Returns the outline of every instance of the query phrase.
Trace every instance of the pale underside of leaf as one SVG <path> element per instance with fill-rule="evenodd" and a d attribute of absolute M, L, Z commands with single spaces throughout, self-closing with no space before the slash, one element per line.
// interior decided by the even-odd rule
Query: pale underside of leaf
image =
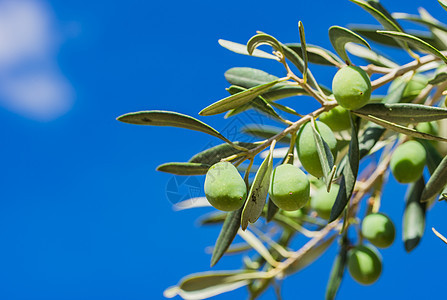
<path fill-rule="evenodd" d="M 372 49 L 367 42 L 361 36 L 346 28 L 338 26 L 333 26 L 329 28 L 329 35 L 330 41 L 338 55 L 348 64 L 350 64 L 350 60 L 346 52 L 345 45 L 348 43 L 356 43 L 361 44 L 365 46 L 370 49 Z"/>
<path fill-rule="evenodd" d="M 233 52 L 244 55 L 253 56 L 261 58 L 271 59 L 279 61 L 279 58 L 276 56 L 263 51 L 262 50 L 256 49 L 250 54 L 248 53 L 246 45 L 229 41 L 221 39 L 217 40 L 221 46 Z"/>

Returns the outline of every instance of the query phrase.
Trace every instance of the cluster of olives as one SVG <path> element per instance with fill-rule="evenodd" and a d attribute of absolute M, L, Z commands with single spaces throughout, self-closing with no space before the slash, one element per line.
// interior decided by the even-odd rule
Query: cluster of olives
<path fill-rule="evenodd" d="M 380 213 L 373 213 L 366 216 L 363 221 L 361 227 L 361 233 L 363 237 L 369 241 L 372 245 L 365 245 L 361 244 L 349 250 L 348 255 L 348 270 L 353 279 L 362 284 L 368 285 L 373 283 L 378 280 L 382 271 L 382 258 L 377 248 L 386 248 L 392 245 L 395 238 L 395 228 L 393 223 L 387 215 Z"/>

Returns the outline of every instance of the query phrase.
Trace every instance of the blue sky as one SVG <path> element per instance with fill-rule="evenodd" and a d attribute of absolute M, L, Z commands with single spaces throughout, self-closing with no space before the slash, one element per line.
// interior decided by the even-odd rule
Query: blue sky
<path fill-rule="evenodd" d="M 223 73 L 231 67 L 242 66 L 260 68 L 280 76 L 284 74 L 282 67 L 274 62 L 233 54 L 216 44 L 219 38 L 245 43 L 258 29 L 271 34 L 284 42 L 298 42 L 297 21 L 301 20 L 305 27 L 307 41 L 331 49 L 326 29 L 331 26 L 358 23 L 376 24 L 375 20 L 349 1 L 297 1 L 281 4 L 268 1 L 181 1 L 159 2 L 130 0 L 126 1 L 60 1 L 13 0 L 0 2 L 0 85 L 1 167 L 3 171 L 0 193 L 0 299 L 160 299 L 164 289 L 190 273 L 209 270 L 210 256 L 203 251 L 215 241 L 220 228 L 198 228 L 196 218 L 213 210 L 206 208 L 174 212 L 167 194 L 172 176 L 154 171 L 157 165 L 170 161 L 185 161 L 208 145 L 218 144 L 218 140 L 203 134 L 174 128 L 139 127 L 117 122 L 116 117 L 127 112 L 151 109 L 173 110 L 195 116 L 202 108 L 226 95 Z M 347 275 L 339 293 L 341 299 L 409 298 L 442 298 L 446 264 L 444 259 L 447 248 L 428 230 L 434 225 L 440 232 L 447 232 L 445 203 L 439 203 L 428 213 L 426 233 L 418 249 L 407 255 L 400 240 L 405 187 L 391 179 L 386 187 L 382 210 L 390 215 L 397 227 L 397 239 L 392 247 L 383 251 L 384 271 L 378 282 L 370 287 L 359 286 Z M 332 247 L 318 262 L 283 282 L 283 298 L 322 299 L 336 247 Z M 420 1 L 382 1 L 389 10 L 416 13 Z M 313 72 L 321 82 L 329 85 L 335 69 L 314 66 Z M 434 0 L 424 1 L 425 8 L 441 20 L 447 20 L 447 14 Z M 238 269 L 241 264 L 241 257 L 225 257 L 215 269 Z M 222 116 L 201 119 L 220 130 L 227 128 Z M 223 299 L 246 297 L 245 289 L 217 297 Z M 406 62 L 410 59 L 401 52 L 388 51 L 398 62 Z M 307 112 L 317 105 L 313 101 L 303 102 L 296 108 Z M 270 289 L 262 299 L 272 299 L 273 293 Z"/>

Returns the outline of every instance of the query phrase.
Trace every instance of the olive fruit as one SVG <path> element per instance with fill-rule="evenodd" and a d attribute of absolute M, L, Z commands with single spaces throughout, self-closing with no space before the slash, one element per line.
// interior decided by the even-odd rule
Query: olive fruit
<path fill-rule="evenodd" d="M 342 131 L 350 128 L 350 120 L 349 111 L 344 108 L 345 107 L 340 106 L 336 106 L 329 111 L 328 112 L 324 112 L 319 116 L 319 120 L 327 125 L 334 131 Z"/>
<path fill-rule="evenodd" d="M 390 166 L 393 175 L 398 182 L 403 183 L 408 183 L 413 182 L 420 178 L 422 174 L 426 160 L 426 152 L 423 146 L 419 142 L 415 141 L 407 141 L 396 148 L 394 152 L 391 157 Z"/>
<path fill-rule="evenodd" d="M 304 172 L 298 167 L 288 164 L 284 164 L 275 168 L 272 174 L 269 190 L 270 197 L 274 204 L 280 208 L 287 211 L 292 211 L 300 209 L 308 202 L 310 193 L 310 184 L 308 179 Z"/>
<path fill-rule="evenodd" d="M 312 175 L 318 178 L 322 177 L 323 173 L 320 161 L 318 154 L 313 132 L 310 122 L 308 122 L 301 127 L 298 133 L 296 142 L 297 148 L 298 157 L 302 165 L 307 172 Z M 337 142 L 335 137 L 333 133 L 329 127 L 325 124 L 319 121 L 316 121 L 316 127 L 322 138 L 326 142 L 335 158 L 336 154 L 336 148 Z"/>
<path fill-rule="evenodd" d="M 406 102 L 404 103 L 410 102 L 416 98 L 420 93 L 428 84 L 428 78 L 421 74 L 415 74 L 407 84 L 402 94 L 400 102 Z M 388 94 L 394 92 L 401 83 L 406 79 L 403 77 L 397 77 L 391 84 L 388 90 Z"/>
<path fill-rule="evenodd" d="M 424 122 L 420 123 L 416 126 L 416 130 L 421 132 L 433 135 L 438 135 L 439 128 L 437 123 L 433 121 L 434 122 Z"/>
<path fill-rule="evenodd" d="M 333 206 L 335 202 L 339 189 L 339 185 L 335 184 L 332 184 L 329 194 L 327 191 L 326 187 L 319 188 L 311 198 L 310 203 L 311 208 L 317 212 L 318 216 L 326 220 L 330 218 L 330 214 Z"/>
<path fill-rule="evenodd" d="M 393 223 L 389 217 L 384 214 L 380 213 L 373 213 L 366 216 L 363 220 L 361 228 L 362 236 L 365 238 L 375 246 L 379 248 L 385 248 L 389 247 L 393 243 L 395 236 L 395 228 Z"/>
<path fill-rule="evenodd" d="M 353 279 L 362 284 L 367 285 L 373 284 L 379 277 L 381 273 L 382 269 L 382 264 L 380 255 L 377 250 L 372 246 L 359 245 L 348 251 L 348 268 L 349 272 Z"/>
<path fill-rule="evenodd" d="M 338 104 L 349 110 L 359 109 L 368 103 L 371 95 L 371 83 L 368 74 L 361 68 L 354 66 L 345 66 L 338 70 L 338 71 L 335 75 L 332 82 L 332 90 Z"/>
<path fill-rule="evenodd" d="M 210 167 L 206 175 L 204 187 L 206 197 L 210 204 L 217 209 L 224 211 L 232 211 L 240 208 L 243 204 L 247 195 L 247 190 L 246 185 L 235 166 L 228 162 L 218 162 Z"/>

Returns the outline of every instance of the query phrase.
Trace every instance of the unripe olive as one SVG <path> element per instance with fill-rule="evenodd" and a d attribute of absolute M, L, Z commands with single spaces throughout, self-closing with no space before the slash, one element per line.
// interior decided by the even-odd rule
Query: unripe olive
<path fill-rule="evenodd" d="M 333 93 L 338 104 L 349 110 L 359 109 L 368 103 L 371 95 L 371 84 L 369 76 L 364 70 L 359 67 L 353 66 L 344 66 L 336 73 L 333 79 L 332 86 Z"/>
<path fill-rule="evenodd" d="M 428 82 L 428 78 L 425 76 L 421 74 L 415 74 L 411 80 L 409 81 L 404 90 L 401 97 L 401 102 L 410 102 L 415 99 L 426 86 L 427 86 Z M 388 90 L 388 94 L 392 93 L 404 80 L 407 80 L 403 77 L 397 77 L 391 84 Z"/>
<path fill-rule="evenodd" d="M 386 248 L 390 246 L 393 242 L 395 238 L 395 228 L 393 223 L 389 217 L 384 214 L 380 213 L 373 213 L 366 216 L 363 220 L 361 229 L 363 237 L 377 247 L 382 248 Z"/>
<path fill-rule="evenodd" d="M 344 108 L 341 106 L 336 106 L 329 111 L 323 113 L 319 116 L 319 120 L 327 125 L 334 131 L 340 131 L 345 130 L 350 128 L 350 120 L 349 111 Z"/>
<path fill-rule="evenodd" d="M 352 249 L 348 253 L 348 268 L 349 272 L 353 279 L 362 284 L 367 285 L 373 284 L 380 276 L 382 269 L 382 264 L 380 255 L 377 250 L 372 246 L 359 245 Z"/>
<path fill-rule="evenodd" d="M 243 204 L 247 195 L 247 189 L 244 181 L 236 168 L 230 162 L 219 162 L 211 166 L 206 175 L 204 187 L 206 198 L 213 207 L 223 211 L 232 211 L 240 208 Z"/>
<path fill-rule="evenodd" d="M 310 122 L 308 122 L 301 127 L 298 133 L 296 143 L 298 156 L 301 163 L 305 170 L 310 174 L 318 178 L 322 177 L 323 173 L 320 161 L 318 154 L 313 132 Z M 321 136 L 330 148 L 331 152 L 335 159 L 336 153 L 336 148 L 337 142 L 335 137 L 333 133 L 329 127 L 325 124 L 319 121 L 316 121 L 316 127 Z"/>
<path fill-rule="evenodd" d="M 439 128 L 437 123 L 433 121 L 434 122 L 424 122 L 420 123 L 416 126 L 416 130 L 421 132 L 433 135 L 438 135 Z"/>
<path fill-rule="evenodd" d="M 339 189 L 339 185 L 335 184 L 332 184 L 330 192 L 328 194 L 326 187 L 319 188 L 311 198 L 310 204 L 312 209 L 313 209 L 317 212 L 318 216 L 326 220 L 330 218 L 330 214 L 333 206 L 335 202 Z"/>
<path fill-rule="evenodd" d="M 419 179 L 422 175 L 423 170 L 426 162 L 426 153 L 425 149 L 419 142 L 415 141 L 407 141 L 396 148 L 394 152 L 391 157 L 390 166 L 392 173 L 397 181 L 401 183 L 408 183 L 413 182 Z"/>
<path fill-rule="evenodd" d="M 272 174 L 269 190 L 271 200 L 280 208 L 287 211 L 292 211 L 300 209 L 306 204 L 309 199 L 310 191 L 310 184 L 306 174 L 297 167 L 289 164 L 284 164 L 275 168 Z"/>

